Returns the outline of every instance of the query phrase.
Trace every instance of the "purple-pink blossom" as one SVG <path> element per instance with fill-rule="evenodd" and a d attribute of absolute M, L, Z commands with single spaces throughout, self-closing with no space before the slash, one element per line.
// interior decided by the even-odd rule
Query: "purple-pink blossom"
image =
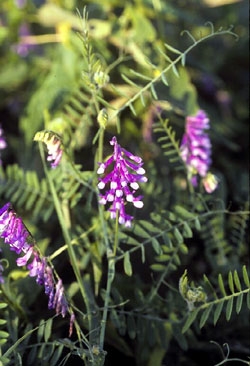
<path fill-rule="evenodd" d="M 99 163 L 99 167 L 97 171 L 98 174 L 104 174 L 107 168 L 113 163 L 113 169 L 102 178 L 99 178 L 98 188 L 101 190 L 106 188 L 106 185 L 109 185 L 105 193 L 100 195 L 100 203 L 103 204 L 110 203 L 111 205 L 109 209 L 112 219 L 115 219 L 118 213 L 118 219 L 120 224 L 123 224 L 129 228 L 134 217 L 126 213 L 125 209 L 126 203 L 132 203 L 137 208 L 142 208 L 143 206 L 142 195 L 136 196 L 135 194 L 139 187 L 139 183 L 147 182 L 147 178 L 145 176 L 145 169 L 142 167 L 143 163 L 141 158 L 132 154 L 120 146 L 117 142 L 116 137 L 113 137 L 110 143 L 114 148 L 112 156 L 104 163 Z"/>
<path fill-rule="evenodd" d="M 217 178 L 213 175 L 213 179 L 211 179 L 212 173 L 209 173 L 209 169 L 212 161 L 211 158 L 211 142 L 209 137 L 205 130 L 208 130 L 210 127 L 209 123 L 210 123 L 209 119 L 204 111 L 199 110 L 195 116 L 188 116 L 186 119 L 185 133 L 182 139 L 181 146 L 181 156 L 186 165 L 188 173 L 188 178 L 191 182 L 193 186 L 198 186 L 198 177 L 200 177 L 204 186 L 205 190 L 209 193 L 216 189 L 218 182 Z"/>
<path fill-rule="evenodd" d="M 19 28 L 18 33 L 18 35 L 20 39 L 20 41 L 16 44 L 13 47 L 14 50 L 19 56 L 24 57 L 28 56 L 29 52 L 33 49 L 34 49 L 34 45 L 27 43 L 28 42 L 24 40 L 25 38 L 26 37 L 31 35 L 30 31 L 30 27 L 28 23 L 22 23 Z"/>
<path fill-rule="evenodd" d="M 68 304 L 64 292 L 64 288 L 61 279 L 56 280 L 53 271 L 46 258 L 40 255 L 40 254 L 35 248 L 34 244 L 32 243 L 31 236 L 20 217 L 18 217 L 16 213 L 12 208 L 10 203 L 6 203 L 0 210 L 0 237 L 4 239 L 4 242 L 9 245 L 10 250 L 14 251 L 19 255 L 23 254 L 23 256 L 19 256 L 16 261 L 18 266 L 26 266 L 29 271 L 29 277 L 35 277 L 37 283 L 45 288 L 45 294 L 49 297 L 48 306 L 49 309 L 55 309 L 57 315 L 60 314 L 64 317 L 69 310 Z M 3 269 L 0 263 L 0 283 L 4 281 L 1 275 Z M 70 326 L 72 332 L 72 323 Z"/>
<path fill-rule="evenodd" d="M 51 166 L 52 168 L 56 168 L 59 164 L 61 160 L 63 151 L 62 152 L 61 145 L 61 141 L 55 137 L 51 141 L 47 142 L 48 156 L 46 160 L 51 162 Z"/>
<path fill-rule="evenodd" d="M 63 154 L 62 143 L 60 136 L 55 133 L 54 132 L 45 130 L 46 131 L 41 131 L 37 132 L 34 138 L 34 141 L 41 141 L 45 143 L 47 147 L 48 152 L 47 161 L 51 162 L 51 166 L 52 168 L 56 168 L 59 164 L 61 160 Z"/>

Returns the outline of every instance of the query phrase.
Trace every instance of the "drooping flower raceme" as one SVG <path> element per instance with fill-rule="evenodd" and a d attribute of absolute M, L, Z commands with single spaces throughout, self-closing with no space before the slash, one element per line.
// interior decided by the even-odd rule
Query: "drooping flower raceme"
<path fill-rule="evenodd" d="M 181 146 L 181 156 L 187 167 L 188 173 L 188 178 L 191 182 L 193 186 L 197 186 L 198 182 L 198 176 L 200 176 L 202 180 L 205 190 L 209 193 L 213 192 L 217 187 L 218 183 L 216 176 L 209 172 L 209 170 L 211 163 L 211 144 L 210 139 L 205 130 L 209 129 L 209 119 L 204 111 L 199 110 L 195 116 L 187 116 L 186 121 L 185 133 L 182 139 Z"/>
<path fill-rule="evenodd" d="M 45 143 L 47 147 L 48 152 L 47 161 L 51 161 L 51 166 L 52 168 L 56 168 L 59 164 L 61 160 L 63 152 L 61 138 L 55 133 L 51 131 L 49 131 L 43 130 L 45 131 L 41 131 L 37 132 L 34 138 L 34 141 L 41 141 Z"/>
<path fill-rule="evenodd" d="M 108 167 L 113 163 L 113 169 L 102 178 L 99 178 L 98 188 L 101 190 L 105 188 L 107 184 L 110 184 L 104 195 L 100 195 L 100 203 L 102 204 L 111 203 L 109 210 L 111 214 L 111 218 L 115 219 L 118 213 L 118 219 L 120 224 L 123 224 L 129 228 L 134 217 L 125 213 L 125 206 L 127 202 L 131 202 L 136 208 L 142 208 L 143 206 L 142 196 L 134 196 L 139 187 L 138 182 L 147 182 L 147 178 L 144 176 L 145 172 L 144 168 L 142 168 L 143 163 L 141 158 L 132 154 L 120 146 L 117 142 L 116 137 L 113 137 L 110 143 L 114 148 L 112 156 L 104 163 L 99 163 L 99 167 L 97 171 L 98 174 L 103 174 Z"/>
<path fill-rule="evenodd" d="M 5 243 L 9 245 L 10 250 L 14 251 L 19 255 L 23 253 L 24 255 L 16 259 L 17 266 L 25 266 L 28 268 L 30 277 L 36 277 L 36 282 L 40 285 L 44 286 L 46 295 L 49 297 L 48 306 L 49 309 L 55 309 L 57 315 L 60 314 L 64 317 L 69 310 L 68 304 L 64 292 L 64 288 L 61 279 L 56 280 L 52 269 L 49 265 L 46 258 L 41 256 L 30 240 L 31 236 L 20 218 L 16 215 L 15 211 L 11 208 L 11 204 L 8 203 L 0 209 L 0 237 L 3 238 Z M 72 323 L 70 326 L 72 332 Z"/>

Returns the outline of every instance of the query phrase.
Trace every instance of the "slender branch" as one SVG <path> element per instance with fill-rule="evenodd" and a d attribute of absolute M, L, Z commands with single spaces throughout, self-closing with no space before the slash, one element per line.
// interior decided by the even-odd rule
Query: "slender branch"
<path fill-rule="evenodd" d="M 118 210 L 116 215 L 115 234 L 115 238 L 114 242 L 113 251 L 109 248 L 107 248 L 108 270 L 107 284 L 106 288 L 104 306 L 103 315 L 101 324 L 100 341 L 100 349 L 103 350 L 105 335 L 106 324 L 107 320 L 108 310 L 110 298 L 111 290 L 111 286 L 115 276 L 115 257 L 118 245 L 119 223 L 118 219 L 119 217 Z"/>
<path fill-rule="evenodd" d="M 168 72 L 172 69 L 176 67 L 174 66 L 180 62 L 181 62 L 182 58 L 186 56 L 195 47 L 199 44 L 215 36 L 226 34 L 231 34 L 229 35 L 237 36 L 236 34 L 232 32 L 230 27 L 230 29 L 226 30 L 220 30 L 216 32 L 211 33 L 197 40 L 194 40 L 194 43 L 191 45 L 173 61 L 157 75 L 147 84 L 142 88 L 132 97 L 128 100 L 118 109 L 110 116 L 110 121 L 116 118 L 121 112 L 132 104 L 139 98 L 140 98 L 140 95 L 151 89 L 153 84 L 154 84 L 160 80 L 162 80 L 162 75 L 166 74 Z"/>

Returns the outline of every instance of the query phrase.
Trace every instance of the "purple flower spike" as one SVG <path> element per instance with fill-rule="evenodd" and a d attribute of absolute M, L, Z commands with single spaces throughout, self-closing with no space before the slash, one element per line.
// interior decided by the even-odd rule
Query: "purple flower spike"
<path fill-rule="evenodd" d="M 19 255 L 22 251 L 26 253 L 29 247 L 26 240 L 28 238 L 29 234 L 23 223 L 21 219 L 17 217 L 15 212 L 11 208 L 10 203 L 7 203 L 0 211 L 0 237 L 4 238 L 4 242 L 10 246 L 10 250 L 14 251 Z"/>
<path fill-rule="evenodd" d="M 207 184 L 208 178 L 207 180 L 208 173 L 210 176 L 209 170 L 211 163 L 211 143 L 209 137 L 204 130 L 209 129 L 209 119 L 204 111 L 199 110 L 195 116 L 188 116 L 186 119 L 186 124 L 185 133 L 182 140 L 181 145 L 181 156 L 187 167 L 188 173 L 188 178 L 194 187 L 198 185 L 198 176 L 200 176 L 205 189 L 208 193 L 212 193 L 217 187 L 217 182 L 215 175 L 213 184 Z M 211 181 L 211 178 L 208 180 Z"/>
<path fill-rule="evenodd" d="M 108 167 L 114 162 L 113 170 L 103 178 L 99 178 L 98 189 L 104 189 L 107 183 L 109 184 L 109 188 L 104 195 L 100 195 L 101 198 L 99 202 L 102 204 L 111 203 L 110 211 L 112 219 L 115 219 L 118 211 L 119 217 L 118 219 L 120 224 L 124 224 L 126 227 L 130 227 L 133 217 L 125 213 L 125 206 L 126 202 L 131 202 L 137 208 L 142 208 L 143 206 L 142 196 L 135 196 L 135 192 L 138 190 L 139 186 L 138 182 L 147 182 L 147 179 L 144 175 L 145 171 L 142 167 L 143 163 L 141 158 L 134 155 L 121 147 L 117 142 L 116 137 L 113 137 L 110 143 L 114 148 L 113 155 L 104 163 L 99 163 L 99 167 L 97 171 L 98 174 L 103 174 Z"/>
<path fill-rule="evenodd" d="M 29 277 L 36 277 L 36 282 L 45 288 L 45 294 L 49 297 L 48 306 L 49 309 L 55 309 L 57 315 L 61 314 L 63 318 L 69 310 L 68 304 L 64 292 L 64 288 L 61 279 L 55 280 L 53 269 L 48 265 L 46 257 L 41 257 L 37 250 L 35 249 L 33 244 L 28 243 L 27 239 L 31 236 L 22 221 L 11 207 L 10 203 L 8 203 L 0 209 L 0 237 L 4 239 L 4 242 L 9 245 L 10 249 L 16 252 L 17 254 L 24 253 L 22 257 L 17 258 L 16 262 L 18 266 L 26 266 L 29 271 Z M 72 333 L 74 317 L 71 313 L 70 328 L 70 334 Z M 2 275 L 3 267 L 0 262 L 0 283 L 4 282 Z"/>

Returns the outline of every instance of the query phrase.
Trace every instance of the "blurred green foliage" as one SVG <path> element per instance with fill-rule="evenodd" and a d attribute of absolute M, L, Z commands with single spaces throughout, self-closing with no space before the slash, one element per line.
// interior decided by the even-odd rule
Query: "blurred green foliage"
<path fill-rule="evenodd" d="M 92 97 L 96 93 L 99 107 L 108 108 L 109 118 L 105 131 L 104 146 L 105 157 L 110 153 L 108 142 L 113 135 L 119 135 L 119 143 L 134 153 L 143 157 L 149 181 L 143 188 L 145 207 L 136 217 L 137 222 L 132 232 L 123 231 L 119 233 L 121 246 L 117 261 L 117 271 L 111 295 L 105 347 L 108 352 L 106 364 L 113 365 L 124 362 L 136 365 L 200 365 L 200 356 L 204 365 L 214 365 L 221 361 L 219 352 L 210 341 L 220 344 L 228 343 L 234 357 L 246 359 L 249 349 L 249 311 L 245 305 L 249 298 L 247 277 L 244 265 L 248 265 L 249 248 L 248 239 L 249 164 L 248 21 L 248 1 L 222 2 L 187 0 L 131 0 L 124 2 L 120 0 L 80 1 L 74 0 L 3 0 L 0 11 L 0 121 L 9 147 L 1 153 L 2 165 L 0 173 L 0 205 L 11 200 L 37 241 L 42 252 L 51 256 L 64 245 L 53 202 L 44 178 L 38 150 L 33 141 L 34 134 L 43 128 L 62 134 L 70 157 L 75 164 L 74 170 L 67 166 L 64 171 L 56 170 L 51 173 L 62 201 L 67 200 L 72 211 L 73 231 L 81 274 L 89 273 L 98 305 L 102 308 L 105 295 L 106 258 L 96 202 L 91 191 L 80 183 L 95 184 L 96 139 L 99 129 L 96 106 Z M 10 336 L 3 347 L 8 348 L 25 334 L 30 335 L 17 350 L 11 364 L 46 365 L 65 358 L 65 364 L 82 364 L 77 356 L 82 350 L 76 339 L 68 340 L 65 322 L 55 319 L 53 328 L 36 335 L 36 327 L 43 330 L 44 320 L 50 317 L 44 295 L 23 270 L 16 271 L 13 255 L 4 248 L 3 256 L 9 260 L 8 281 L 1 296 L 4 304 L 2 318 L 8 321 L 7 331 Z M 185 116 L 195 113 L 199 108 L 206 110 L 211 122 L 210 136 L 213 148 L 213 170 L 220 180 L 219 189 L 209 198 L 200 190 L 190 197 L 183 172 L 176 171 L 161 148 L 158 137 L 175 131 L 173 141 L 177 144 L 183 135 Z M 166 55 L 174 60 L 177 55 L 174 51 L 186 52 L 192 41 L 184 29 L 197 39 L 209 34 L 212 27 L 204 24 L 212 21 L 215 31 L 233 24 L 238 40 L 230 35 L 214 37 L 194 47 L 183 63 L 166 73 L 166 80 L 157 78 L 166 67 Z M 83 312 L 78 286 L 67 258 L 55 260 L 55 266 L 67 287 L 69 299 Z M 87 7 L 88 15 L 89 39 L 84 41 L 83 5 Z M 160 125 L 160 130 L 153 132 L 154 122 L 158 122 L 159 110 L 172 130 Z M 101 87 L 93 76 L 100 71 L 109 76 L 109 82 Z M 189 316 L 187 294 L 195 296 L 196 314 Z M 41 339 L 51 339 L 51 348 L 39 348 Z M 113 224 L 107 224 L 108 238 L 112 240 Z M 80 321 L 82 328 L 88 332 L 84 316 Z M 195 283 L 188 284 L 185 268 Z M 230 294 L 224 300 L 223 285 Z M 239 275 L 244 294 L 237 286 Z M 157 80 L 150 89 L 146 87 L 153 79 Z M 43 357 L 47 351 L 51 353 L 46 362 Z M 215 312 L 214 318 L 209 317 L 212 307 Z M 179 277 L 182 281 L 179 294 Z"/>

